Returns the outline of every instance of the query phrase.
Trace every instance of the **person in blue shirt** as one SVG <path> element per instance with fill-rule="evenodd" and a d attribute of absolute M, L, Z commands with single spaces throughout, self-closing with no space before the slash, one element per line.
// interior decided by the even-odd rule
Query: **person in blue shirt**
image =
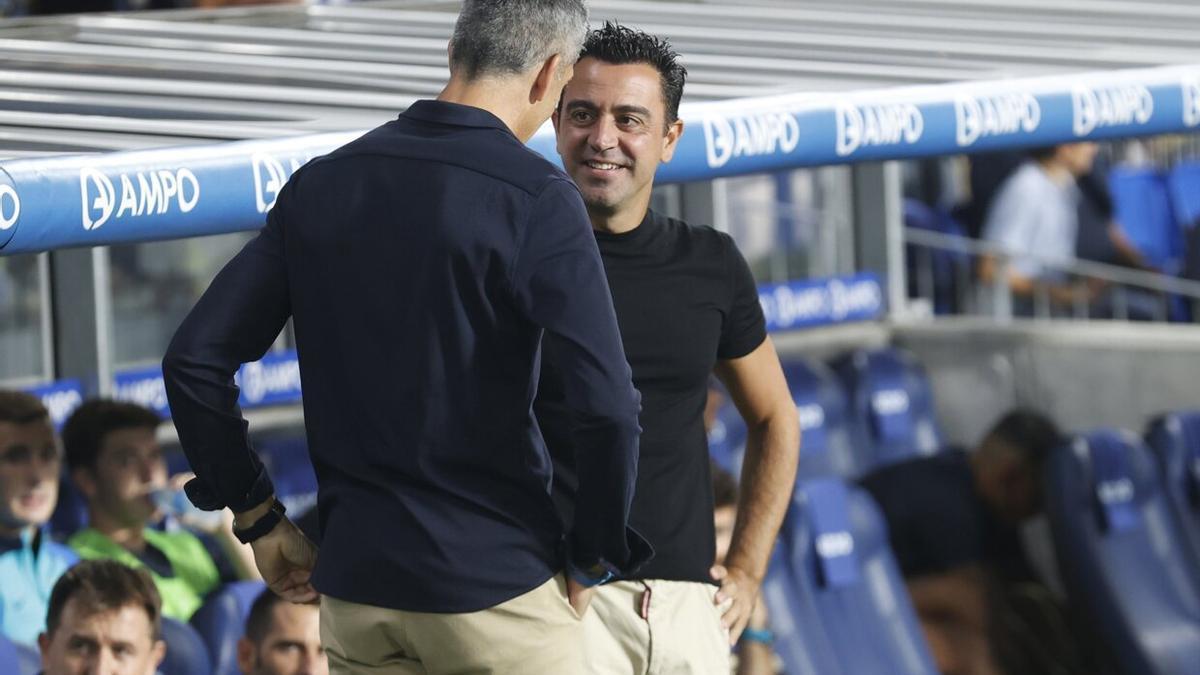
<path fill-rule="evenodd" d="M 33 646 L 44 627 L 51 590 L 58 578 L 79 559 L 69 548 L 50 540 L 45 528 L 54 510 L 58 497 L 61 455 L 48 412 L 38 398 L 25 392 L 0 390 L 0 629 L 11 641 Z"/>

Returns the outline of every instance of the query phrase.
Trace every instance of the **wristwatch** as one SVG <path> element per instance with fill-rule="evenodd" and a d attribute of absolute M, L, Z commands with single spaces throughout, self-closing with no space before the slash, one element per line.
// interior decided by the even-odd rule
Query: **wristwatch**
<path fill-rule="evenodd" d="M 233 535 L 244 544 L 248 544 L 266 535 L 283 519 L 287 508 L 276 498 L 274 498 L 269 510 L 255 522 L 243 529 L 233 528 Z"/>
<path fill-rule="evenodd" d="M 606 583 L 617 577 L 613 568 L 604 561 L 600 561 L 590 567 L 586 568 L 578 568 L 573 565 L 568 564 L 567 569 L 568 574 L 572 579 L 586 588 L 588 588 Z"/>

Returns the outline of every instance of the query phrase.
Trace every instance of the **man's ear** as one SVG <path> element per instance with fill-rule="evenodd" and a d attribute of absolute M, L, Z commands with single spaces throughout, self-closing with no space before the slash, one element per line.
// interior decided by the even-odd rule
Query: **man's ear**
<path fill-rule="evenodd" d="M 684 123 L 682 119 L 677 119 L 668 126 L 667 132 L 664 138 L 664 143 L 661 162 L 670 162 L 676 149 L 678 142 L 684 131 Z"/>
<path fill-rule="evenodd" d="M 558 96 L 561 92 L 556 90 L 557 78 L 562 62 L 561 55 L 556 53 L 546 59 L 537 73 L 531 86 L 529 94 L 529 103 L 535 104 L 543 100 L 548 96 Z"/>
<path fill-rule="evenodd" d="M 243 637 L 238 640 L 236 654 L 238 667 L 241 673 L 252 673 L 255 669 L 255 645 L 247 638 Z"/>
<path fill-rule="evenodd" d="M 45 632 L 43 632 L 38 635 L 37 642 L 40 653 L 42 657 L 42 664 L 44 670 L 45 668 L 51 642 L 50 636 Z"/>
<path fill-rule="evenodd" d="M 151 650 L 151 660 L 156 666 L 160 665 L 165 657 L 166 649 L 166 645 L 164 641 L 160 639 L 155 641 Z"/>

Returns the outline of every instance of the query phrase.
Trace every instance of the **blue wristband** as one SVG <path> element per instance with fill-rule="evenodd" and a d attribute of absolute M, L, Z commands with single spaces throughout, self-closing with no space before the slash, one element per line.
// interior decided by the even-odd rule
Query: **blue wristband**
<path fill-rule="evenodd" d="M 616 576 L 611 566 L 604 561 L 600 561 L 588 569 L 581 569 L 572 564 L 568 563 L 566 571 L 570 578 L 586 588 L 597 586 L 608 582 L 615 578 Z"/>
<path fill-rule="evenodd" d="M 756 642 L 768 646 L 772 645 L 775 637 L 773 632 L 768 629 L 763 629 L 745 628 L 741 634 L 740 641 Z"/>

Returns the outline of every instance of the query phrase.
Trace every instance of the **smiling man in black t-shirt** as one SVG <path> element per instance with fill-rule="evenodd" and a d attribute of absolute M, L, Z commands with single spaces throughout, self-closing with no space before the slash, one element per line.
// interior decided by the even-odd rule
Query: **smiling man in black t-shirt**
<path fill-rule="evenodd" d="M 676 116 L 686 73 L 667 42 L 614 24 L 591 33 L 554 118 L 563 163 L 582 193 L 598 241 L 634 383 L 642 396 L 640 461 L 630 524 L 654 545 L 656 556 L 636 575 L 601 587 L 584 622 L 587 657 L 592 673 L 729 673 L 727 640 L 736 640 L 749 618 L 793 485 L 800 438 L 796 412 L 765 324 L 750 269 L 729 236 L 708 227 L 695 227 L 648 210 L 654 175 L 660 163 L 671 159 L 684 125 Z M 709 375 L 716 371 L 749 427 L 739 517 L 725 567 L 714 568 L 713 499 L 703 418 Z M 563 405 L 565 397 L 553 347 L 547 345 L 536 412 L 554 462 L 554 495 L 566 519 L 573 520 L 576 495 L 575 451 L 568 431 L 587 420 L 571 420 Z"/>

